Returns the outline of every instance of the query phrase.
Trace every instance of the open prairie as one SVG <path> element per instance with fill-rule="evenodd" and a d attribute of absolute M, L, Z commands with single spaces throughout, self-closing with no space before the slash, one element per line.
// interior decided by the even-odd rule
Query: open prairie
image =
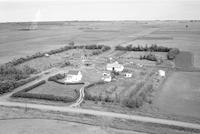
<path fill-rule="evenodd" d="M 73 41 L 77 44 L 95 44 L 93 43 L 109 45 L 111 46 L 132 44 L 136 45 L 140 44 L 141 45 L 156 43 L 158 45 L 173 47 L 177 47 L 181 50 L 190 51 L 194 53 L 194 62 L 196 66 L 200 66 L 199 57 L 200 59 L 200 45 L 199 47 L 200 39 L 199 37 L 200 33 L 200 29 L 199 31 L 200 24 L 199 22 L 179 21 L 113 21 L 96 21 L 92 22 L 88 21 L 84 22 L 80 21 L 75 21 L 71 22 L 42 22 L 34 24 L 30 23 L 4 23 L 0 24 L 0 57 L 1 55 L 0 63 L 4 63 L 14 58 L 18 58 L 27 55 L 31 55 L 34 53 L 41 51 L 45 51 L 56 48 L 66 45 L 69 41 Z M 32 25 L 37 25 L 37 29 L 29 30 Z M 188 27 L 186 28 L 186 24 Z"/>

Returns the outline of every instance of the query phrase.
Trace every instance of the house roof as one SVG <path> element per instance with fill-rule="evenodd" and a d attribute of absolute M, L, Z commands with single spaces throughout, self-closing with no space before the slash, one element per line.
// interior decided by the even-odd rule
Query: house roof
<path fill-rule="evenodd" d="M 107 67 L 113 67 L 120 68 L 124 66 L 120 64 L 116 61 L 117 62 L 107 64 Z"/>
<path fill-rule="evenodd" d="M 77 70 L 69 70 L 68 73 L 68 75 L 78 75 L 79 71 Z"/>

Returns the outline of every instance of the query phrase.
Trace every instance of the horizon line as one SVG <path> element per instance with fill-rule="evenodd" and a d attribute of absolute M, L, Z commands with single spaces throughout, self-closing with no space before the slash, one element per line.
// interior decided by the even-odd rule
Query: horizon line
<path fill-rule="evenodd" d="M 44 21 L 46 20 L 42 21 L 10 21 L 0 22 L 1 23 L 29 23 L 33 22 L 37 23 L 46 22 L 115 22 L 120 21 L 118 22 L 123 21 L 137 21 L 135 22 L 140 21 L 200 21 L 200 19 L 147 19 L 141 20 L 143 19 L 139 20 L 134 20 L 135 19 L 131 20 L 52 20 Z"/>

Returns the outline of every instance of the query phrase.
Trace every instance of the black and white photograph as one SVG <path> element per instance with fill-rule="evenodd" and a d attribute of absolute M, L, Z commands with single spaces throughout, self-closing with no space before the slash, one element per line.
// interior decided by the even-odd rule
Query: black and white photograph
<path fill-rule="evenodd" d="M 0 134 L 200 134 L 200 0 L 0 0 Z"/>

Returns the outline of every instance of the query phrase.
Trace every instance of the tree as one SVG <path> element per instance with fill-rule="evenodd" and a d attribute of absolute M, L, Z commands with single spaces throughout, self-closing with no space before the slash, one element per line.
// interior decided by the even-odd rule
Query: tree
<path fill-rule="evenodd" d="M 74 41 L 70 41 L 69 44 L 70 46 L 74 46 L 75 45 Z"/>

